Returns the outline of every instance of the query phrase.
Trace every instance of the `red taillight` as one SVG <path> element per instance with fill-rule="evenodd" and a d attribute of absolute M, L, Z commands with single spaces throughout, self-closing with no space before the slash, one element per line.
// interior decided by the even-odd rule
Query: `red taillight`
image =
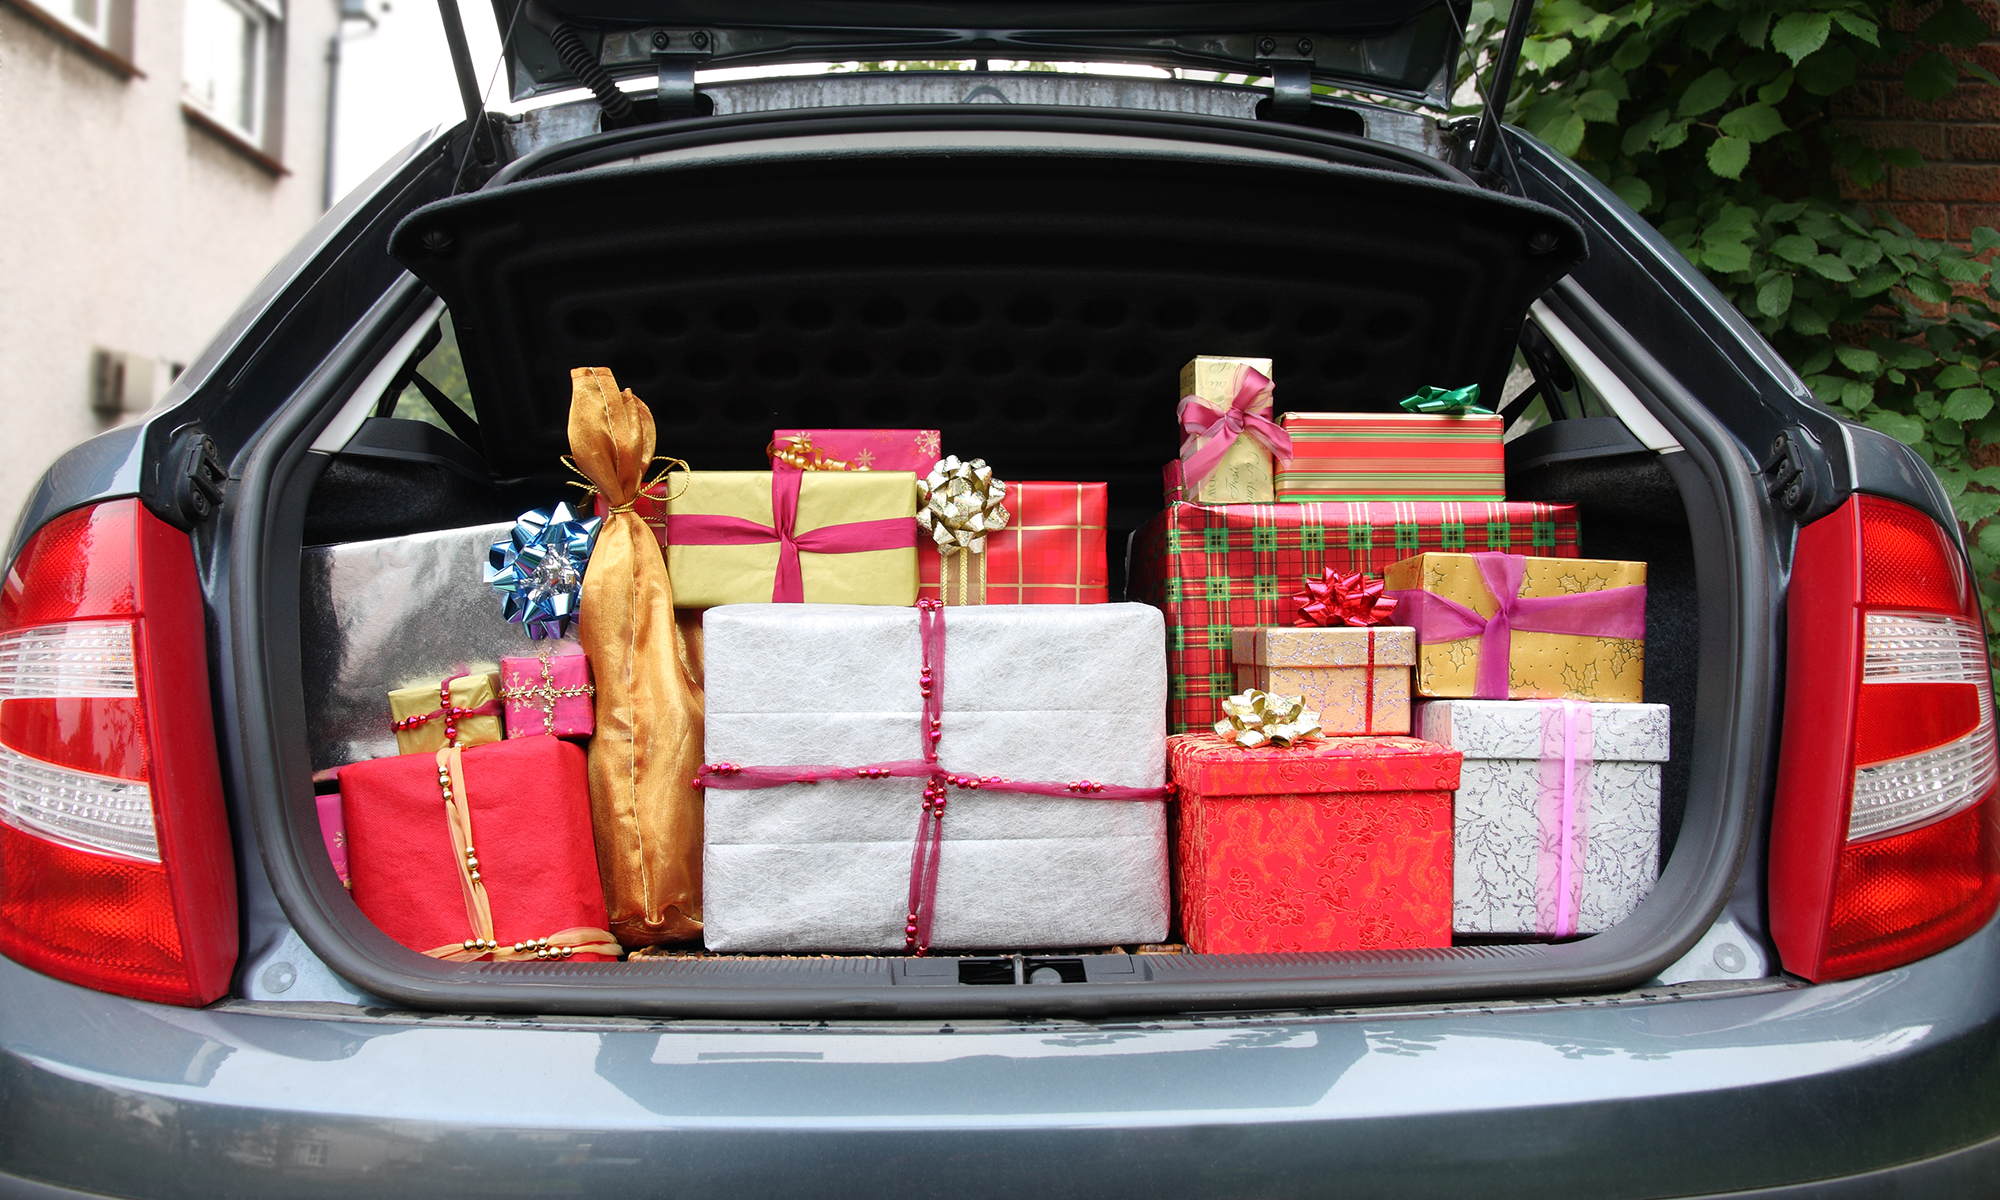
<path fill-rule="evenodd" d="M 226 993 L 238 948 L 235 881 L 210 708 L 203 612 L 190 541 L 130 499 L 65 513 L 31 536 L 0 587 L 0 953 L 52 976 L 139 999 L 203 1005 Z"/>
<path fill-rule="evenodd" d="M 1942 529 L 1928 515 L 1893 501 L 1860 495 L 1800 532 L 1788 601 L 1787 692 L 1770 852 L 1771 927 L 1786 969 L 1818 982 L 1897 967 L 1960 941 L 1991 918 L 2000 901 L 2000 801 L 1993 798 L 2000 779 L 1991 678 L 1978 604 L 1960 554 Z"/>

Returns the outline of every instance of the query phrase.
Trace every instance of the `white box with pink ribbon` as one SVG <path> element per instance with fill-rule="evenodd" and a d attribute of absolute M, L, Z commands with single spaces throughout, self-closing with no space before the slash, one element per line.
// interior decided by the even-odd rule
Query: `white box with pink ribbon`
<path fill-rule="evenodd" d="M 1454 933 L 1558 938 L 1603 932 L 1628 917 L 1643 901 L 1658 876 L 1661 839 L 1661 766 L 1669 757 L 1670 712 L 1667 705 L 1556 700 L 1450 700 L 1425 703 L 1419 716 L 1420 736 L 1460 751 L 1464 757 L 1454 808 Z"/>
<path fill-rule="evenodd" d="M 1165 632 L 1160 610 L 1143 604 L 948 606 L 924 599 L 915 608 L 813 604 L 737 604 L 704 613 L 706 678 L 704 940 L 710 950 L 782 952 L 893 952 L 1101 947 L 1163 941 L 1169 929 L 1168 858 L 1165 810 Z"/>

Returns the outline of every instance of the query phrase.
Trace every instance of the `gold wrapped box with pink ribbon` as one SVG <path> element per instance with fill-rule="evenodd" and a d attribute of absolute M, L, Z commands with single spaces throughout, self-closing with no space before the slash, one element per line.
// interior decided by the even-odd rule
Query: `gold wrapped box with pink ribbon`
<path fill-rule="evenodd" d="M 455 675 L 439 682 L 396 689 L 387 694 L 399 754 L 431 753 L 450 745 L 467 747 L 498 742 L 503 738 L 499 675 L 483 671 Z"/>
<path fill-rule="evenodd" d="M 1183 367 L 1180 378 L 1181 400 L 1176 414 L 1183 432 L 1180 458 L 1187 500 L 1204 504 L 1274 502 L 1274 459 L 1291 455 L 1290 436 L 1275 422 L 1271 359 L 1199 356 Z"/>

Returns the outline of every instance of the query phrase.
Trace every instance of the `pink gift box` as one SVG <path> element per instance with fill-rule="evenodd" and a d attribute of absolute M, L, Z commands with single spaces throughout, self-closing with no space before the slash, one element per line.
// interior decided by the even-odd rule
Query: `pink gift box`
<path fill-rule="evenodd" d="M 335 793 L 316 795 L 317 813 L 325 845 L 337 876 L 344 886 L 351 888 L 347 845 L 341 794 Z"/>
<path fill-rule="evenodd" d="M 594 732 L 594 693 L 587 658 L 575 652 L 540 657 L 505 657 L 501 658 L 502 692 L 506 737 L 511 738 L 550 735 L 565 737 L 588 737 Z"/>
<path fill-rule="evenodd" d="M 911 471 L 921 477 L 929 473 L 941 457 L 939 430 L 862 429 L 781 429 L 773 432 L 773 451 L 796 444 L 800 439 L 809 439 L 811 450 L 832 469 L 866 469 L 878 471 Z M 773 469 L 788 469 L 773 453 Z M 845 465 L 831 468 L 834 461 Z"/>

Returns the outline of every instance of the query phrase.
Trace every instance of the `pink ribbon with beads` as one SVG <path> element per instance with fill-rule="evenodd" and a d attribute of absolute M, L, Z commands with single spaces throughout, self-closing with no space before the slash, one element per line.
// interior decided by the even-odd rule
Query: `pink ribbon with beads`
<path fill-rule="evenodd" d="M 942 703 L 945 642 L 944 606 L 940 600 L 925 599 L 917 602 L 922 654 L 919 688 L 922 699 L 921 736 L 923 757 L 855 766 L 744 766 L 728 763 L 704 764 L 693 783 L 699 787 L 733 790 L 760 789 L 792 783 L 815 783 L 848 779 L 921 778 L 925 780 L 918 826 L 913 844 L 904 948 L 919 957 L 929 952 L 942 843 L 942 826 L 950 787 L 1013 794 L 1121 800 L 1158 801 L 1172 795 L 1171 786 L 1145 788 L 1111 785 L 1085 780 L 1062 782 L 1020 781 L 944 771 L 936 749 L 942 737 Z"/>

